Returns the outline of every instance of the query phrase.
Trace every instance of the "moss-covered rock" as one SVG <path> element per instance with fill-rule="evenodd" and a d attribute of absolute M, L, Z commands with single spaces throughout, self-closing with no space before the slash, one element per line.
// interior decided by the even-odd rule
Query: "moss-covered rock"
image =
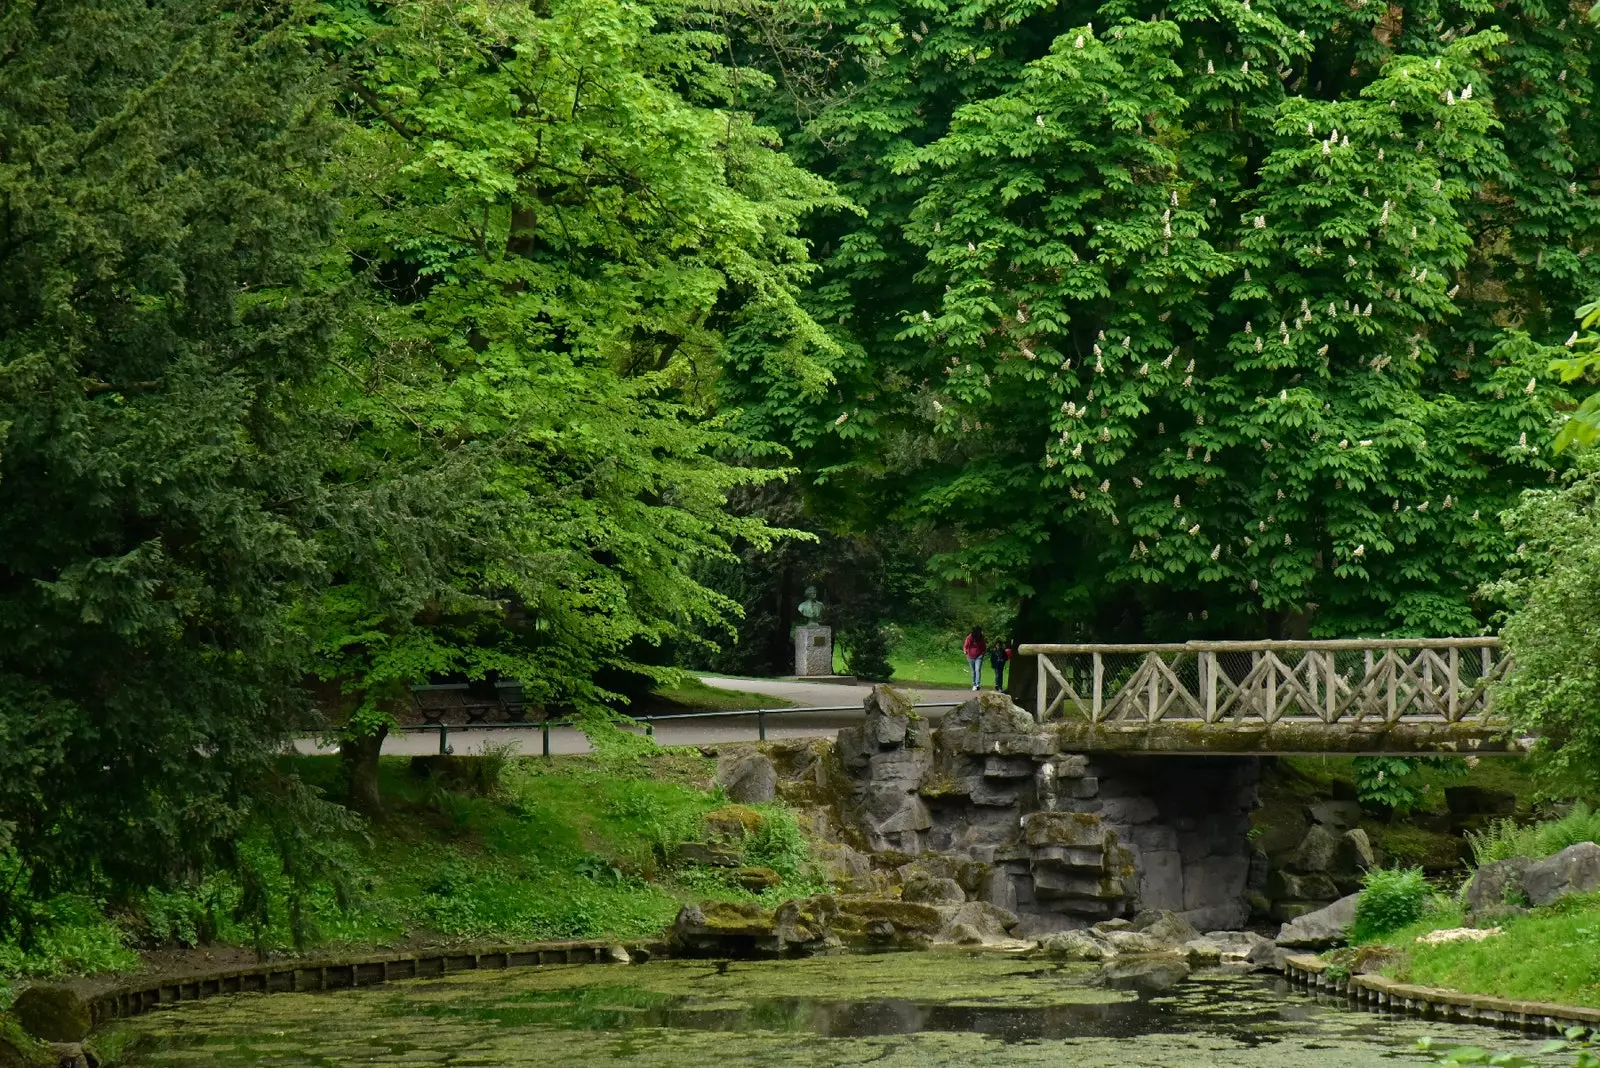
<path fill-rule="evenodd" d="M 49 1046 L 28 1034 L 13 1016 L 0 1016 L 0 1068 L 55 1068 L 56 1060 Z"/>
<path fill-rule="evenodd" d="M 762 814 L 754 808 L 740 804 L 730 804 L 707 813 L 704 820 L 707 833 L 712 837 L 732 841 L 739 841 L 758 830 L 763 822 Z"/>
<path fill-rule="evenodd" d="M 36 1038 L 50 1042 L 79 1042 L 88 1034 L 94 1024 L 86 1001 L 71 987 L 60 984 L 36 983 L 23 991 L 12 1004 L 11 1012 L 24 1031 Z"/>

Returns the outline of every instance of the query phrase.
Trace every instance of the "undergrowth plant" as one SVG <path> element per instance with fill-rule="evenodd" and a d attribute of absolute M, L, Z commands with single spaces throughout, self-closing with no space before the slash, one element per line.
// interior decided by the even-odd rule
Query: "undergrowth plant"
<path fill-rule="evenodd" d="M 1350 942 L 1355 943 L 1369 941 L 1414 923 L 1423 916 L 1430 894 L 1430 888 L 1420 867 L 1400 869 L 1375 869 L 1367 873 L 1363 880 L 1363 888 L 1357 901 L 1355 921 L 1350 934 Z"/>
<path fill-rule="evenodd" d="M 1520 825 L 1508 818 L 1492 822 L 1479 832 L 1468 831 L 1466 835 L 1476 864 L 1482 865 L 1518 856 L 1537 859 L 1553 855 L 1574 844 L 1600 841 L 1600 813 L 1580 802 L 1566 816 L 1530 825 Z"/>

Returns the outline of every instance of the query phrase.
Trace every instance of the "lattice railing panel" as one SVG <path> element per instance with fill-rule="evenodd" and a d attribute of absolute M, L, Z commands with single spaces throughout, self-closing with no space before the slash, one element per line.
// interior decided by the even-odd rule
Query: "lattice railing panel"
<path fill-rule="evenodd" d="M 1200 721 L 1210 723 L 1288 720 L 1394 724 L 1404 721 L 1456 722 L 1490 718 L 1492 685 L 1510 668 L 1495 638 L 1279 642 L 1203 642 L 1163 645 L 1023 645 L 1019 652 L 1039 656 L 1037 715 L 1042 719 L 1079 716 L 1097 722 Z"/>

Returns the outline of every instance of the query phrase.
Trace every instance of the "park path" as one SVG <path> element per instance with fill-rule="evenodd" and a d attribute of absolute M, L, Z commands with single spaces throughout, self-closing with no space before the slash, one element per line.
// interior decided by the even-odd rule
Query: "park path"
<path fill-rule="evenodd" d="M 805 708 L 850 706 L 842 711 L 777 713 L 766 718 L 768 740 L 808 737 L 831 737 L 841 728 L 859 722 L 863 716 L 862 703 L 871 690 L 870 684 L 804 682 L 790 679 L 757 679 L 701 676 L 706 685 L 776 698 Z M 659 744 L 704 746 L 757 739 L 757 716 L 752 713 L 654 723 L 655 737 Z M 493 727 L 449 727 L 446 742 L 457 754 L 480 753 L 486 745 L 513 744 L 525 755 L 539 755 L 543 741 L 537 724 Z M 383 755 L 402 756 L 438 753 L 439 739 L 437 729 L 391 734 L 384 743 Z M 550 731 L 551 754 L 579 754 L 590 750 L 585 736 L 574 728 L 556 727 Z M 969 690 L 916 688 L 910 690 L 918 704 L 960 703 L 973 695 Z M 313 739 L 299 739 L 295 748 L 305 754 L 331 754 L 337 749 L 320 745 Z M 929 708 L 929 719 L 939 719 L 949 708 Z"/>

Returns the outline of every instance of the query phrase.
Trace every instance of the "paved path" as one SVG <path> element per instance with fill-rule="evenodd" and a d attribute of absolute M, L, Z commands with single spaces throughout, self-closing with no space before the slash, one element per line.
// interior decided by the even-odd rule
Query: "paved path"
<path fill-rule="evenodd" d="M 823 712 L 780 712 L 766 716 L 768 740 L 833 735 L 841 728 L 860 721 L 863 701 L 872 686 L 705 676 L 701 680 L 711 686 L 780 698 L 801 707 L 851 706 L 847 710 Z M 758 717 L 753 713 L 654 722 L 654 736 L 661 745 L 706 745 L 757 739 Z M 541 732 L 537 724 L 488 727 L 448 727 L 447 744 L 458 754 L 479 753 L 487 745 L 515 744 L 524 755 L 539 755 L 542 747 Z M 391 734 L 385 741 L 383 754 L 393 756 L 438 753 L 439 730 L 431 728 Z M 586 738 L 574 728 L 559 727 L 551 729 L 551 754 L 575 754 L 589 751 Z M 959 703 L 972 696 L 969 690 L 912 689 L 918 704 Z M 304 754 L 337 752 L 336 748 L 318 746 L 314 740 L 301 739 L 296 748 Z M 939 719 L 949 708 L 929 708 L 929 719 Z"/>
<path fill-rule="evenodd" d="M 809 682 L 791 679 L 752 679 L 706 675 L 700 677 L 702 682 L 713 687 L 776 697 L 802 707 L 846 705 L 859 705 L 871 691 L 870 683 L 849 684 L 840 682 Z M 962 702 L 971 696 L 971 690 L 918 688 L 909 690 L 919 703 Z"/>

